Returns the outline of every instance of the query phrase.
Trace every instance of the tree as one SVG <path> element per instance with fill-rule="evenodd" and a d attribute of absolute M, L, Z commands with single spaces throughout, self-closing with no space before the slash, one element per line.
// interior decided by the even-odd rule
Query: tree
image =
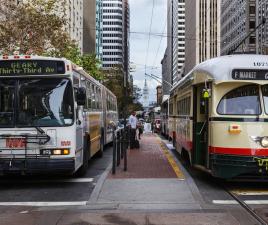
<path fill-rule="evenodd" d="M 65 0 L 29 0 L 16 5 L 10 5 L 10 2 L 5 0 L 0 0 L 0 12 L 1 16 L 0 31 L 0 48 L 3 54 L 11 54 L 16 50 L 23 54 L 33 54 L 42 55 L 45 53 L 54 55 L 63 53 L 70 47 L 75 47 L 76 43 L 70 39 L 69 35 L 65 30 L 65 26 L 67 25 L 65 5 L 66 4 Z"/>
<path fill-rule="evenodd" d="M 127 80 L 126 86 L 127 90 L 126 91 L 127 95 L 125 95 L 124 90 L 124 74 L 123 70 L 121 66 L 118 66 L 106 71 L 105 72 L 104 81 L 104 85 L 108 88 L 116 95 L 117 99 L 119 112 L 119 116 L 121 117 L 125 116 L 122 114 L 126 113 L 128 115 L 133 111 L 139 111 L 143 110 L 142 104 L 138 102 L 138 101 L 141 96 L 141 89 L 136 86 L 135 84 L 132 88 Z"/>
<path fill-rule="evenodd" d="M 69 36 L 65 29 L 68 25 L 66 14 L 66 0 L 28 0 L 17 5 L 13 4 L 6 0 L 0 0 L 0 50 L 0 54 L 13 54 L 13 52 L 18 50 L 22 54 L 32 54 L 56 57 L 63 57 L 82 67 L 96 79 L 101 80 L 103 79 L 103 74 L 100 68 L 100 62 L 95 55 L 82 55 L 76 43 Z"/>

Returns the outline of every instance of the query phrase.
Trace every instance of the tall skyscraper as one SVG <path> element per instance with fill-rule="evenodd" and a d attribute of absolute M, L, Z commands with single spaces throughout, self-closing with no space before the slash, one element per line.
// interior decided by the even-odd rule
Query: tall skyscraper
<path fill-rule="evenodd" d="M 186 0 L 185 3 L 185 22 L 186 20 L 185 29 L 185 74 L 189 72 L 195 65 L 206 60 L 220 55 L 220 6 L 221 0 Z"/>
<path fill-rule="evenodd" d="M 127 57 L 124 55 L 128 54 L 126 47 L 126 42 L 128 43 L 127 31 L 128 27 L 128 0 L 103 0 L 103 29 L 102 40 L 103 52 L 102 65 L 104 69 L 109 69 L 113 67 L 118 65 L 124 67 L 125 62 Z"/>
<path fill-rule="evenodd" d="M 222 0 L 221 11 L 221 55 L 226 55 L 233 51 L 239 44 L 251 31 L 255 29 L 256 25 L 256 0 L 242 0 L 244 1 L 238 0 Z M 256 34 L 254 31 L 243 43 L 237 48 L 236 52 L 247 52 L 256 53 Z"/>
<path fill-rule="evenodd" d="M 264 54 L 268 55 L 268 1 L 266 0 L 256 0 L 257 7 L 256 8 L 256 21 L 257 21 L 256 25 L 262 23 L 264 18 L 266 19 L 266 23 L 259 28 L 256 32 L 256 52 L 259 54 Z"/>
<path fill-rule="evenodd" d="M 164 62 L 166 63 L 165 67 L 166 69 L 165 74 L 166 80 L 172 84 L 173 84 L 172 78 L 173 58 L 173 30 L 174 32 L 173 25 L 173 0 L 167 0 L 167 44 L 166 53 L 165 51 L 166 58 Z M 167 90 L 165 89 L 167 88 L 163 87 L 164 90 Z M 170 90 L 169 88 L 168 90 Z"/>
<path fill-rule="evenodd" d="M 97 58 L 101 60 L 102 58 L 102 1 L 100 0 L 84 0 L 83 3 L 83 22 L 84 26 L 83 35 L 83 52 L 89 54 L 96 54 Z"/>
<path fill-rule="evenodd" d="M 167 31 L 168 35 L 167 42 L 167 50 L 168 54 L 167 63 L 172 65 L 168 65 L 168 71 L 171 70 L 171 83 L 173 84 L 177 82 L 183 76 L 183 72 L 185 57 L 185 0 L 168 0 L 167 3 L 168 4 L 167 11 Z"/>

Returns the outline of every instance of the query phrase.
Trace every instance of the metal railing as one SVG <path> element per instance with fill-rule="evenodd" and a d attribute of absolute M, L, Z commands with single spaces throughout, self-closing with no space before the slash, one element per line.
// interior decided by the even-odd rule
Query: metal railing
<path fill-rule="evenodd" d="M 124 128 L 122 128 L 114 129 L 113 134 L 113 153 L 112 170 L 112 174 L 115 174 L 116 172 L 116 167 L 120 166 L 121 160 L 123 160 L 124 166 L 124 171 L 127 171 L 127 151 L 129 144 L 129 132 L 130 132 L 128 127 Z"/>

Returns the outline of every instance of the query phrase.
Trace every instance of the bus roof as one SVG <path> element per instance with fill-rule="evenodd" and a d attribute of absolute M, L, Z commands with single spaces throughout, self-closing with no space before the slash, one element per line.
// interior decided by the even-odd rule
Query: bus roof
<path fill-rule="evenodd" d="M 222 56 L 210 59 L 203 62 L 197 65 L 184 77 L 173 87 L 171 91 L 178 87 L 178 86 L 182 86 L 187 83 L 196 79 L 198 79 L 196 75 L 204 74 L 208 80 L 212 80 L 216 83 L 226 82 L 231 80 L 234 81 L 232 74 L 232 70 L 267 70 L 268 73 L 268 55 L 252 55 L 246 54 L 244 55 L 232 55 Z"/>

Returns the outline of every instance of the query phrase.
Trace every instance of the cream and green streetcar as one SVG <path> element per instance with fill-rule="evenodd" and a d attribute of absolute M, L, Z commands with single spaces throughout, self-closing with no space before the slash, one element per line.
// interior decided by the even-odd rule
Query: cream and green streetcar
<path fill-rule="evenodd" d="M 268 174 L 268 56 L 258 55 L 233 55 L 215 58 L 204 62 L 198 65 L 177 84 L 171 91 L 169 103 L 170 107 L 169 116 L 170 125 L 169 130 L 176 148 L 184 157 L 189 159 L 191 165 L 208 172 L 214 176 L 227 179 L 241 177 L 266 177 Z"/>

